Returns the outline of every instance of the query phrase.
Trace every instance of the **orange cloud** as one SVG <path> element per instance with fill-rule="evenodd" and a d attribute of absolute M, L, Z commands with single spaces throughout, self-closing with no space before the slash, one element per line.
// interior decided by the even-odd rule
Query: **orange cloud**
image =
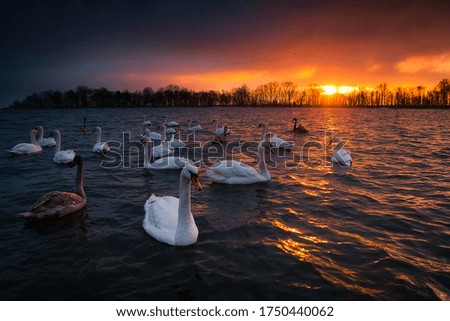
<path fill-rule="evenodd" d="M 439 73 L 450 73 L 450 51 L 442 54 L 436 55 L 428 55 L 416 56 L 410 57 L 405 60 L 398 63 L 396 67 L 400 72 L 407 73 L 413 73 L 417 72 L 424 71 Z"/>

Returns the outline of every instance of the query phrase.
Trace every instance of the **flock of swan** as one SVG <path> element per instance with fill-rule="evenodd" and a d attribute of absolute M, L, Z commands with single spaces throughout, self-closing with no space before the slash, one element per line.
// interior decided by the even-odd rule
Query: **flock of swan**
<path fill-rule="evenodd" d="M 143 124 L 145 131 L 140 142 L 144 143 L 144 168 L 159 170 L 181 169 L 179 191 L 179 198 L 171 196 L 156 196 L 152 194 L 144 204 L 145 214 L 143 222 L 143 227 L 146 232 L 158 241 L 177 246 L 185 246 L 197 242 L 198 229 L 191 211 L 191 188 L 193 184 L 199 191 L 203 189 L 198 178 L 199 173 L 196 163 L 184 157 L 174 156 L 174 150 L 187 145 L 179 139 L 175 139 L 176 127 L 180 125 L 174 121 L 164 121 L 159 127 L 161 134 L 153 132 L 147 127 L 153 123 L 145 118 Z M 20 217 L 37 219 L 50 218 L 58 218 L 78 211 L 87 206 L 87 200 L 83 187 L 83 159 L 72 150 L 61 150 L 61 133 L 57 130 L 51 131 L 51 137 L 44 138 L 44 130 L 42 126 L 37 126 L 30 134 L 31 143 L 23 143 L 15 145 L 9 152 L 14 155 L 41 153 L 43 147 L 50 147 L 55 146 L 54 162 L 71 166 L 77 166 L 75 188 L 74 192 L 66 192 L 56 191 L 47 193 L 37 200 L 27 212 L 20 213 Z M 228 160 L 218 161 L 206 170 L 207 175 L 213 182 L 221 184 L 251 184 L 270 181 L 271 177 L 264 156 L 266 148 L 276 148 L 291 150 L 294 144 L 268 132 L 265 124 L 261 123 L 257 128 L 261 128 L 261 137 L 257 148 L 258 158 L 257 168 L 248 165 L 234 160 Z M 344 166 L 349 166 L 353 163 L 350 152 L 344 148 L 343 142 L 338 139 L 337 149 L 331 156 L 332 161 Z M 102 130 L 98 126 L 94 128 L 96 139 L 92 152 L 106 154 L 110 150 L 108 143 L 102 141 Z M 212 121 L 215 125 L 215 138 L 210 142 L 224 144 L 230 131 L 227 126 L 219 127 L 217 121 Z M 292 131 L 298 133 L 304 133 L 308 132 L 302 125 L 298 125 L 295 117 Z M 188 132 L 203 130 L 200 124 L 192 125 L 192 121 L 189 121 Z M 84 124 L 78 131 L 84 133 L 88 132 L 85 117 Z M 170 140 L 166 140 L 168 131 L 173 134 Z M 161 144 L 153 146 L 154 140 L 159 140 Z"/>

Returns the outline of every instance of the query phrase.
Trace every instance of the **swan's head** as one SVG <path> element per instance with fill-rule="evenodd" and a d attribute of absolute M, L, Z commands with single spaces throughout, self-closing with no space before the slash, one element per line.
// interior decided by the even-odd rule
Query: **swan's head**
<path fill-rule="evenodd" d="M 59 130 L 53 130 L 50 134 L 51 137 L 56 137 L 54 138 L 59 137 L 60 137 L 60 133 Z"/>
<path fill-rule="evenodd" d="M 215 119 L 210 123 L 217 123 L 217 120 Z"/>
<path fill-rule="evenodd" d="M 38 126 L 34 129 L 40 133 L 43 132 L 43 127 L 42 126 Z"/>
<path fill-rule="evenodd" d="M 264 123 L 260 123 L 258 126 L 258 128 L 262 128 L 266 126 Z"/>
<path fill-rule="evenodd" d="M 39 131 L 37 129 L 33 129 L 31 132 L 33 136 L 34 135 L 35 136 L 39 134 Z"/>
<path fill-rule="evenodd" d="M 292 122 L 296 122 L 297 120 L 297 118 L 293 118 L 292 121 Z"/>
<path fill-rule="evenodd" d="M 184 178 L 189 179 L 190 179 L 192 183 L 198 191 L 201 191 L 202 189 L 201 183 L 199 182 L 198 175 L 198 169 L 195 165 L 191 163 L 187 163 L 183 169 L 181 174 Z"/>
<path fill-rule="evenodd" d="M 93 133 L 98 132 L 102 131 L 100 130 L 102 129 L 98 126 L 97 126 L 93 129 Z"/>

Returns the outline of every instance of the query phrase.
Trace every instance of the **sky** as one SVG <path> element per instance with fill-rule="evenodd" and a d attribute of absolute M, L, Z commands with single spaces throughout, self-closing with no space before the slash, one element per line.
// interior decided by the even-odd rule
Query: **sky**
<path fill-rule="evenodd" d="M 393 86 L 423 86 L 430 90 L 441 80 L 450 76 L 450 0 L 390 0 L 364 1 L 314 0 L 204 1 L 145 0 L 39 1 L 3 0 L 0 4 L 0 108 L 33 93 L 48 90 L 68 90 L 83 85 L 95 88 L 105 87 L 111 90 L 141 90 L 146 87 L 157 88 L 172 84 L 195 90 L 228 90 L 246 84 L 252 89 L 271 81 L 291 81 L 301 88 L 313 83 L 321 85 L 374 87 L 383 82 Z"/>

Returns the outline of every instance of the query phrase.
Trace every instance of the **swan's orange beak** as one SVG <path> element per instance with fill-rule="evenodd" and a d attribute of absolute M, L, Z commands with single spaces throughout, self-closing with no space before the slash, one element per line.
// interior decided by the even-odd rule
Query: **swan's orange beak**
<path fill-rule="evenodd" d="M 198 179 L 198 175 L 192 175 L 191 180 L 197 190 L 200 191 L 202 190 L 202 187 Z"/>

